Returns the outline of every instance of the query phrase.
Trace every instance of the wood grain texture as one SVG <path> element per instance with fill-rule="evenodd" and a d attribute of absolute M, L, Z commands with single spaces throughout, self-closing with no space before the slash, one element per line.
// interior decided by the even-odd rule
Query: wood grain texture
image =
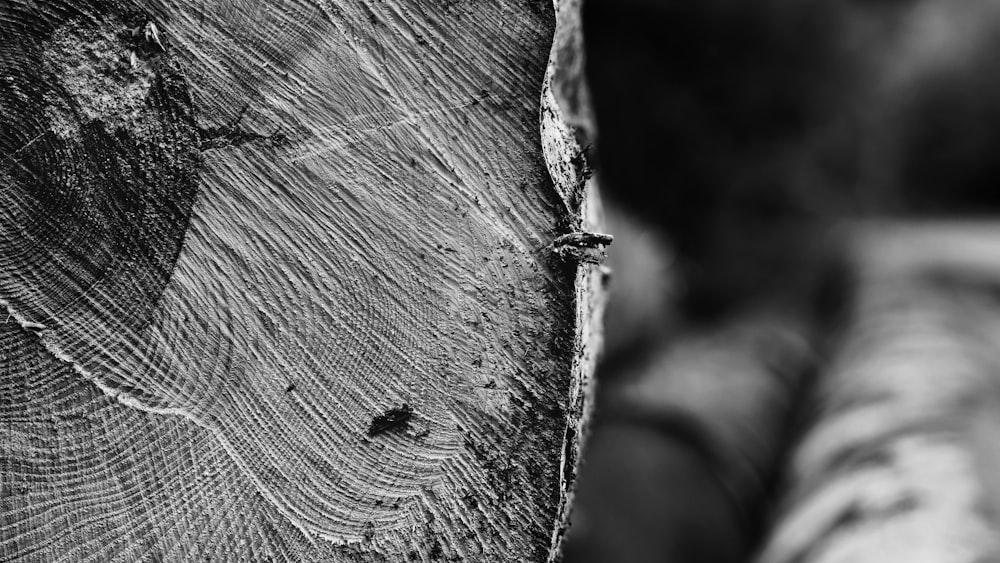
<path fill-rule="evenodd" d="M 589 349 L 573 300 L 586 295 L 575 266 L 551 262 L 546 244 L 579 223 L 551 183 L 538 138 L 538 99 L 554 24 L 550 6 L 537 2 L 240 2 L 17 0 L 0 7 L 4 76 L 0 83 L 2 174 L 0 238 L 0 297 L 10 315 L 2 329 L 0 426 L 0 559 L 34 561 L 230 560 L 349 561 L 538 561 L 547 559 L 567 503 L 565 464 L 572 465 Z M 405 403 L 413 413 L 403 426 L 368 436 L 373 420 Z"/>

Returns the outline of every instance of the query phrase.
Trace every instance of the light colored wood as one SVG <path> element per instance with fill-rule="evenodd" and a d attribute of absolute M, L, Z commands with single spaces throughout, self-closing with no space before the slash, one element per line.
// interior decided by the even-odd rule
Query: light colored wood
<path fill-rule="evenodd" d="M 0 559 L 25 561 L 435 561 L 543 561 L 561 535 L 592 358 L 594 308 L 587 300 L 597 269 L 553 262 L 548 242 L 581 225 L 579 204 L 553 188 L 539 140 L 538 101 L 554 24 L 550 6 L 537 2 L 393 2 L 139 0 L 134 5 L 110 1 L 16 0 L 0 8 L 3 126 L 0 130 L 0 297 L 8 314 L 0 338 Z M 406 403 L 413 411 L 407 427 L 369 435 L 375 418 Z"/>

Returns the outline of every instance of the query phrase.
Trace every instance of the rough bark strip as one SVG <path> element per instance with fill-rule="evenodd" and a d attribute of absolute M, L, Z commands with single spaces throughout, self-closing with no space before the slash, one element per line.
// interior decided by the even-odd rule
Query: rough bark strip
<path fill-rule="evenodd" d="M 574 270 L 550 263 L 546 246 L 573 222 L 552 189 L 537 140 L 537 94 L 553 24 L 544 4 L 289 1 L 263 5 L 247 2 L 50 2 L 9 3 L 0 12 L 6 42 L 0 54 L 11 71 L 3 85 L 3 208 L 0 297 L 16 318 L 2 380 L 20 399 L 3 403 L 9 435 L 36 441 L 37 426 L 76 408 L 89 425 L 63 446 L 4 441 L 5 491 L 3 556 L 35 560 L 64 557 L 130 560 L 139 551 L 153 559 L 400 560 L 544 560 L 568 493 L 564 465 L 571 466 L 588 352 L 571 361 Z M 82 448 L 88 440 L 127 450 L 109 455 L 111 467 L 132 455 L 140 460 L 96 477 L 99 461 L 40 466 L 24 456 L 57 448 Z M 407 427 L 367 437 L 373 420 L 404 403 L 414 409 Z M 69 388 L 73 399 L 50 417 L 37 401 Z M 104 509 L 96 499 L 112 489 L 132 500 Z M 126 544 L 93 542 L 74 552 L 81 538 L 105 538 L 121 532 Z M 37 499 L 38 487 L 49 487 L 48 499 L 91 491 L 78 502 Z M 209 495 L 183 487 L 206 470 Z M 62 523 L 40 534 L 40 523 L 56 514 Z M 29 378 L 50 380 L 23 396 Z M 143 33 L 150 22 L 159 30 L 154 42 Z M 146 463 L 150 451 L 163 459 L 162 467 Z"/>
<path fill-rule="evenodd" d="M 541 97 L 540 132 L 547 166 L 557 191 L 574 221 L 573 229 L 585 232 L 602 232 L 605 224 L 598 190 L 586 149 L 593 134 L 593 127 L 586 100 L 586 92 L 581 55 L 580 2 L 576 0 L 555 0 L 556 27 Z M 594 403 L 595 373 L 599 356 L 603 346 L 603 319 L 607 296 L 606 285 L 610 272 L 603 266 L 581 262 L 576 270 L 574 282 L 576 313 L 567 426 L 565 432 L 560 505 L 553 533 L 549 561 L 558 561 L 561 556 L 564 537 L 568 529 L 582 447 L 586 437 Z"/>

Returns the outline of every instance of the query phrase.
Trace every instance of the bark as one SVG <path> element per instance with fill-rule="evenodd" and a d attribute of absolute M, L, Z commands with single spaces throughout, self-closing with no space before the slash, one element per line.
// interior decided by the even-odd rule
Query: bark
<path fill-rule="evenodd" d="M 14 0 L 0 7 L 0 120 L 0 210 L 0 298 L 7 311 L 0 338 L 0 559 L 24 561 L 402 561 L 544 561 L 561 538 L 592 364 L 598 268 L 554 259 L 550 241 L 587 226 L 584 184 L 557 173 L 555 190 L 539 142 L 538 99 L 555 19 L 544 2 L 235 2 Z M 559 147 L 545 155 L 568 163 L 570 155 Z M 545 138 L 565 139 L 565 128 Z"/>

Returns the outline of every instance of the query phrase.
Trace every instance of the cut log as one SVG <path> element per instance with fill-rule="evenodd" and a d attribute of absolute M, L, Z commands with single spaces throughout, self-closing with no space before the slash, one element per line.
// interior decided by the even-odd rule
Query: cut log
<path fill-rule="evenodd" d="M 580 195 L 553 190 L 538 135 L 538 99 L 555 19 L 545 2 L 308 1 L 16 0 L 0 6 L 0 156 L 0 296 L 7 320 L 0 333 L 0 559 L 98 561 L 545 561 L 561 537 L 592 356 L 590 287 L 597 268 L 554 259 L 550 241 L 580 227 Z"/>

